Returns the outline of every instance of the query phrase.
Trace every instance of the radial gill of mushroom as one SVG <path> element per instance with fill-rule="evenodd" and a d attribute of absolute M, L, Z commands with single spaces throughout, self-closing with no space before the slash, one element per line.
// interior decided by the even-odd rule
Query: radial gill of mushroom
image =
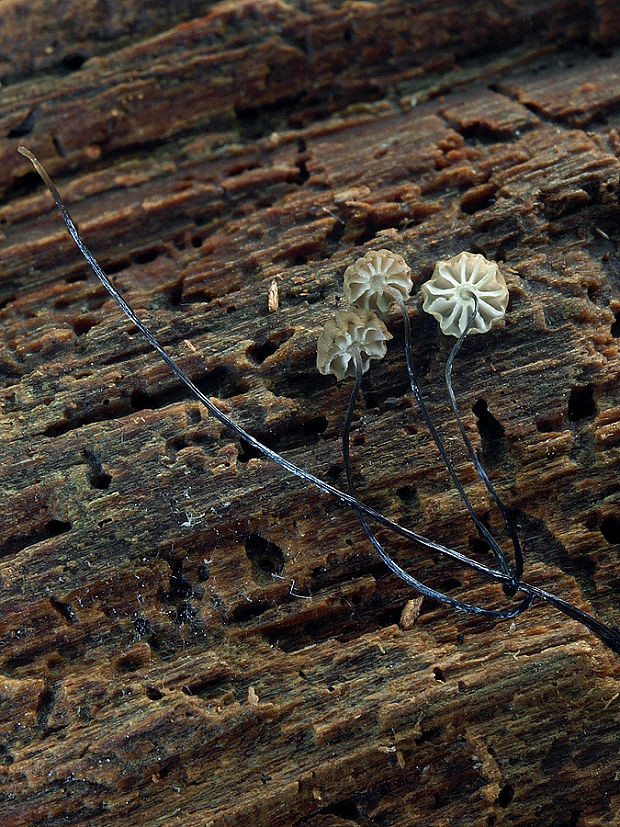
<path fill-rule="evenodd" d="M 386 352 L 386 341 L 392 338 L 384 324 L 375 314 L 368 310 L 352 308 L 340 308 L 326 324 L 318 339 L 317 348 L 317 367 L 320 373 L 326 375 L 331 373 L 340 381 L 348 377 L 355 377 L 359 369 L 364 374 L 369 368 L 371 359 L 382 359 Z"/>
<path fill-rule="evenodd" d="M 423 309 L 437 319 L 444 334 L 459 337 L 463 332 L 472 316 L 474 316 L 470 329 L 472 333 L 485 333 L 505 315 L 509 296 L 505 281 L 496 263 L 488 260 L 480 254 L 462 252 L 456 256 L 436 263 L 431 279 L 422 286 L 421 290 L 424 298 Z M 478 301 L 477 313 L 474 314 L 474 295 Z"/>
<path fill-rule="evenodd" d="M 385 314 L 394 302 L 408 299 L 412 289 L 411 270 L 402 256 L 385 249 L 369 251 L 346 269 L 344 276 L 343 294 L 346 304 L 370 310 L 380 314 Z"/>

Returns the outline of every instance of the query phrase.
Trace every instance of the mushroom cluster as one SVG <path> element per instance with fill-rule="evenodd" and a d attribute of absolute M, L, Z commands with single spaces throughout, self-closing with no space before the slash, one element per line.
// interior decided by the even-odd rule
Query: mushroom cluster
<path fill-rule="evenodd" d="M 385 342 L 390 336 L 379 317 L 385 315 L 395 302 L 400 306 L 407 329 L 409 324 L 405 303 L 412 290 L 411 270 L 402 256 L 385 249 L 368 252 L 345 269 L 343 295 L 349 309 L 338 311 L 319 336 L 317 363 L 318 370 L 324 374 L 332 373 L 339 380 L 355 376 L 358 362 L 362 373 L 367 371 L 371 359 L 380 359 L 386 354 Z M 505 316 L 509 296 L 505 281 L 496 262 L 490 261 L 480 254 L 462 252 L 456 256 L 436 263 L 431 279 L 422 285 L 423 309 L 437 319 L 444 334 L 459 337 L 466 332 L 484 333 Z"/>
<path fill-rule="evenodd" d="M 385 315 L 394 301 L 402 305 L 409 296 L 412 288 L 411 271 L 403 257 L 390 251 L 382 250 L 368 252 L 347 268 L 344 275 L 343 295 L 348 307 L 341 309 L 328 321 L 319 337 L 317 348 L 317 368 L 323 374 L 334 374 L 338 381 L 368 371 L 370 359 L 382 359 L 386 352 L 386 341 L 391 337 L 379 315 Z"/>
<path fill-rule="evenodd" d="M 416 380 L 412 354 L 411 327 L 405 302 L 412 289 L 411 271 L 402 256 L 383 249 L 368 252 L 347 268 L 344 275 L 343 295 L 350 307 L 339 311 L 327 323 L 318 340 L 317 365 L 320 373 L 333 373 L 339 381 L 350 376 L 355 380 L 343 426 L 343 460 L 350 495 L 356 498 L 349 453 L 349 434 L 352 416 L 363 373 L 367 371 L 372 359 L 382 358 L 386 351 L 386 340 L 391 337 L 380 318 L 395 303 L 399 305 L 403 317 L 406 361 L 411 389 L 425 422 L 459 494 L 482 538 L 487 542 L 508 582 L 509 591 L 517 591 L 522 571 L 521 549 L 514 525 L 481 464 L 461 420 L 451 382 L 452 363 L 465 337 L 470 331 L 485 332 L 504 315 L 508 301 L 508 290 L 497 265 L 478 254 L 464 252 L 450 259 L 437 262 L 433 275 L 422 288 L 424 298 L 423 309 L 437 318 L 443 333 L 458 337 L 446 363 L 446 383 L 451 404 L 464 444 L 477 473 L 501 511 L 514 548 L 515 566 L 512 570 L 501 548 L 487 527 L 479 518 L 463 487 L 427 408 Z M 358 517 L 367 536 L 381 557 L 397 574 L 423 593 L 437 598 L 466 611 L 504 616 L 463 603 L 416 582 L 395 566 L 376 537 L 362 513 L 358 511 Z"/>

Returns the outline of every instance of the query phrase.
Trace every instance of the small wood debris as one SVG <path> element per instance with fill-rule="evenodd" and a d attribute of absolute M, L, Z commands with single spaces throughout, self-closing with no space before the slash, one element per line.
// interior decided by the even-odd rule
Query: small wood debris
<path fill-rule="evenodd" d="M 248 704 L 251 706 L 257 707 L 259 703 L 259 698 L 253 686 L 250 686 L 248 690 Z"/>
<path fill-rule="evenodd" d="M 400 628 L 405 631 L 411 629 L 414 625 L 419 615 L 423 599 L 422 597 L 407 600 L 407 602 L 402 611 L 399 623 Z"/>
<path fill-rule="evenodd" d="M 268 293 L 268 308 L 269 312 L 273 312 L 277 310 L 279 306 L 279 294 L 277 280 L 273 279 L 271 282 Z"/>

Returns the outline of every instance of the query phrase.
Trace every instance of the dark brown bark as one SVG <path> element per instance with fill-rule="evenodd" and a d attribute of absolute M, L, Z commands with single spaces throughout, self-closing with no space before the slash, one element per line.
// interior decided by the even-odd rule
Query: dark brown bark
<path fill-rule="evenodd" d="M 385 570 L 350 512 L 257 456 L 191 400 L 89 272 L 68 238 L 49 196 L 15 148 L 27 144 L 53 173 L 88 243 L 127 298 L 202 389 L 240 424 L 300 465 L 343 488 L 339 433 L 350 387 L 317 374 L 316 337 L 340 295 L 344 268 L 367 249 L 387 247 L 406 256 L 419 287 L 439 259 L 470 249 L 502 262 L 512 299 L 504 326 L 465 342 L 454 373 L 464 420 L 517 523 L 526 549 L 526 580 L 562 596 L 611 624 L 618 623 L 620 499 L 619 267 L 618 15 L 612 3 L 482 3 L 395 2 L 168 4 L 166 12 L 132 3 L 103 5 L 74 3 L 70 18 L 44 4 L 4 3 L 0 113 L 0 374 L 0 477 L 4 498 L 0 530 L 0 819 L 3 824 L 302 825 L 613 825 L 619 806 L 617 659 L 595 636 L 546 605 L 536 604 L 512 624 L 475 619 L 424 599 L 417 618 L 411 591 Z M 387 358 L 366 377 L 353 431 L 353 458 L 360 497 L 394 519 L 491 564 L 408 394 L 399 315 L 386 320 L 393 337 Z M 477 512 L 501 535 L 501 520 L 465 458 L 449 413 L 441 371 L 450 347 L 414 298 L 410 303 L 415 361 L 423 389 Z M 418 578 L 463 600 L 491 607 L 511 605 L 497 585 L 383 532 L 389 551 Z M 268 290 L 276 279 L 280 307 L 268 311 Z"/>

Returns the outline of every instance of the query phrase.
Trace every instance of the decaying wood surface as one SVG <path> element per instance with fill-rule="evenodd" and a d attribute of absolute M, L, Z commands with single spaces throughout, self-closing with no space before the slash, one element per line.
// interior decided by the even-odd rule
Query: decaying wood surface
<path fill-rule="evenodd" d="M 512 298 L 504 327 L 466 342 L 455 366 L 455 384 L 466 425 L 519 526 L 526 552 L 526 578 L 614 625 L 619 623 L 620 309 L 618 239 L 620 57 L 614 49 L 620 23 L 612 1 L 548 3 L 250 2 L 157 4 L 76 2 L 64 13 L 50 2 L 1 6 L 0 191 L 1 374 L 0 819 L 3 825 L 572 825 L 618 824 L 618 659 L 584 628 L 542 604 L 507 624 L 472 618 L 415 596 L 378 561 L 352 513 L 255 455 L 190 399 L 88 271 L 67 236 L 49 196 L 15 148 L 22 142 L 40 155 L 68 201 L 86 240 L 122 291 L 198 385 L 253 434 L 319 476 L 344 487 L 338 435 L 351 387 L 317 374 L 315 339 L 340 297 L 343 269 L 366 250 L 387 247 L 406 256 L 420 285 L 438 259 L 468 249 L 502 261 Z M 368 373 L 354 421 L 353 458 L 360 497 L 392 518 L 491 564 L 407 393 L 401 321 L 392 314 L 389 356 Z M 501 536 L 501 521 L 463 454 L 441 381 L 450 344 L 414 298 L 410 303 L 415 362 L 424 391 L 475 508 Z M 508 605 L 500 587 L 381 531 L 390 553 L 418 578 L 461 599 L 493 607 Z M 267 299 L 275 279 L 280 305 L 270 312 Z"/>

